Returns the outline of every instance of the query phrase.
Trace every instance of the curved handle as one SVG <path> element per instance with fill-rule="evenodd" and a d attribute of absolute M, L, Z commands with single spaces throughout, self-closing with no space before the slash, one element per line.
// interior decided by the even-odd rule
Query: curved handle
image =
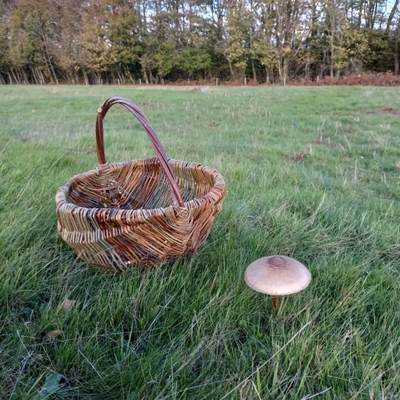
<path fill-rule="evenodd" d="M 143 113 L 133 102 L 125 98 L 116 96 L 108 98 L 98 110 L 96 122 L 96 139 L 98 160 L 99 164 L 106 164 L 106 160 L 105 156 L 104 147 L 103 120 L 110 107 L 115 104 L 121 104 L 133 114 L 139 121 L 146 132 L 161 164 L 169 182 L 171 190 L 171 193 L 174 205 L 179 205 L 180 207 L 184 207 L 184 203 L 178 187 L 176 181 L 174 174 L 169 164 L 163 147 L 160 141 L 146 116 Z"/>

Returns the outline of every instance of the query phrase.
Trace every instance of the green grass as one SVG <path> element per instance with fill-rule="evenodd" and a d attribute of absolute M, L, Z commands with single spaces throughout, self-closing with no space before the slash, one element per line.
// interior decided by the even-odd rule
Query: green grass
<path fill-rule="evenodd" d="M 13 399 L 361 399 L 398 399 L 400 395 L 400 135 L 400 88 L 310 87 L 206 88 L 199 90 L 173 88 L 105 87 L 2 87 L 0 91 L 0 399 Z M 196 161 L 219 169 L 226 181 L 228 193 L 209 237 L 196 255 L 152 271 L 132 270 L 118 276 L 104 275 L 80 260 L 57 236 L 54 194 L 71 176 L 95 168 L 97 154 L 87 151 L 95 146 L 94 125 L 97 109 L 106 97 L 117 94 L 139 103 L 152 122 L 170 158 Z M 243 281 L 244 270 L 255 258 L 278 253 L 296 258 L 309 268 L 313 277 L 310 287 L 298 295 L 285 297 L 276 316 L 271 311 L 271 298 L 251 291 Z M 109 162 L 153 156 L 152 148 L 140 126 L 124 108 L 113 107 L 105 119 L 106 156 Z M 61 308 L 65 298 L 77 301 L 67 312 Z M 48 339 L 45 333 L 61 329 L 62 334 Z M 297 162 L 292 159 L 303 152 L 307 155 Z M 343 287 L 348 288 L 348 298 L 342 299 Z"/>

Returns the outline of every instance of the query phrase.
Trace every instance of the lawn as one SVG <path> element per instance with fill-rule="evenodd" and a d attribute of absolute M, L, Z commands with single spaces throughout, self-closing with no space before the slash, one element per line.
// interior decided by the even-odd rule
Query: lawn
<path fill-rule="evenodd" d="M 0 399 L 320 399 L 396 399 L 400 398 L 400 93 L 400 88 L 351 87 L 157 88 L 112 86 L 90 87 L 68 86 L 0 86 L 0 381 Z M 221 213 L 217 216 L 209 237 L 197 254 L 150 271 L 133 269 L 119 275 L 104 275 L 80 259 L 58 237 L 55 210 L 55 191 L 73 175 L 96 168 L 94 125 L 98 107 L 110 95 L 120 95 L 135 101 L 150 119 L 170 158 L 199 162 L 220 170 L 228 188 Z M 248 289 L 243 279 L 245 269 L 254 259 L 273 254 L 287 255 L 301 261 L 312 272 L 312 282 L 304 292 L 283 298 L 278 313 L 272 313 L 271 298 Z M 154 156 L 150 143 L 134 117 L 120 106 L 114 106 L 105 118 L 105 143 L 107 162 Z"/>

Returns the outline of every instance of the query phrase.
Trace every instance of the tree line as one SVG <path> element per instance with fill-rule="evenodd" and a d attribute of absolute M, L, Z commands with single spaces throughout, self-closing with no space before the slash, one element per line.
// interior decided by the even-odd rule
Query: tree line
<path fill-rule="evenodd" d="M 400 12 L 399 0 L 131 0 L 0 0 L 0 84 L 35 83 L 84 83 L 88 84 L 143 83 L 149 84 L 167 81 L 191 80 L 250 81 L 281 84 L 298 79 L 316 80 L 327 76 L 336 77 L 365 73 L 392 72 L 399 75 Z"/>

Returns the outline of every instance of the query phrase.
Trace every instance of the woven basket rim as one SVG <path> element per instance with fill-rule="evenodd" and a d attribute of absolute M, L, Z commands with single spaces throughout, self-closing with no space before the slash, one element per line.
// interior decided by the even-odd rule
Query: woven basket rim
<path fill-rule="evenodd" d="M 125 209 L 117 207 L 88 207 L 80 206 L 70 201 L 67 201 L 66 196 L 69 190 L 70 185 L 78 178 L 89 176 L 93 174 L 98 174 L 101 169 L 108 166 L 114 166 L 121 167 L 129 163 L 141 162 L 147 160 L 153 161 L 159 163 L 158 157 L 152 157 L 150 158 L 143 158 L 100 165 L 96 168 L 73 176 L 62 186 L 58 188 L 56 195 L 56 203 L 58 209 L 68 207 L 70 211 L 74 211 L 85 214 L 100 210 L 114 210 L 127 212 L 129 215 L 142 214 L 144 210 L 154 216 L 161 215 L 173 209 L 182 209 L 179 205 L 171 205 L 167 207 L 149 209 L 145 208 L 133 209 Z M 226 188 L 224 179 L 220 172 L 203 164 L 172 159 L 167 159 L 170 164 L 185 164 L 185 168 L 202 168 L 202 170 L 211 174 L 214 173 L 214 183 L 209 191 L 205 194 L 188 201 L 184 203 L 184 209 L 194 209 L 201 206 L 202 202 L 209 198 L 215 204 L 215 197 L 221 200 L 224 196 Z M 223 189 L 221 195 L 221 190 L 215 190 L 217 186 Z M 211 195 L 215 192 L 215 196 Z"/>

